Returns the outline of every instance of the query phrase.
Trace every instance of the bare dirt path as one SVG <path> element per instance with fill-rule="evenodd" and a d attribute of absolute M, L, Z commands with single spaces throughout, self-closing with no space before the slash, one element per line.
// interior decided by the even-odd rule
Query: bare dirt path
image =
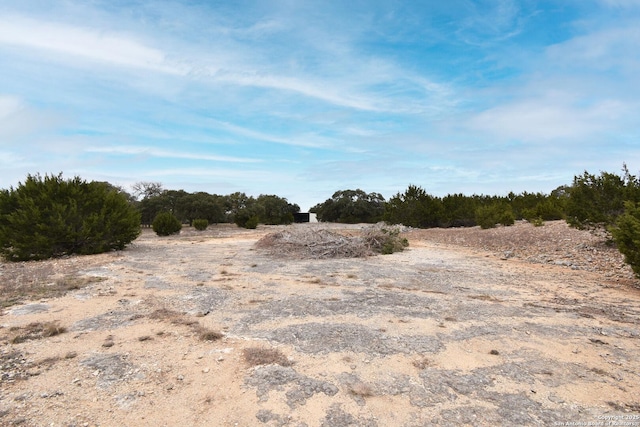
<path fill-rule="evenodd" d="M 254 248 L 255 241 L 275 227 L 248 231 L 220 225 L 202 233 L 187 231 L 180 236 L 160 238 L 147 231 L 129 249 L 119 253 L 19 265 L 2 264 L 0 280 L 17 282 L 34 270 L 43 283 L 70 273 L 91 278 L 89 284 L 62 296 L 7 307 L 0 316 L 2 344 L 0 367 L 0 425 L 49 426 L 306 426 L 545 425 L 574 422 L 603 423 L 613 420 L 640 425 L 640 289 L 620 260 L 596 240 L 553 222 L 537 229 L 527 224 L 483 233 L 480 229 L 410 231 L 410 248 L 403 253 L 359 259 L 305 260 L 274 259 Z M 272 349 L 287 357 L 272 365 L 246 360 L 246 349 L 266 357 Z M 65 333 L 28 334 L 29 325 L 59 325 Z M 208 332 L 223 332 L 220 340 Z"/>

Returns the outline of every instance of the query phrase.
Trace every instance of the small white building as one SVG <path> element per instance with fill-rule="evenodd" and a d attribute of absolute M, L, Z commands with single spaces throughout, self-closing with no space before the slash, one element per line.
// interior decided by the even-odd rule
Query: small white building
<path fill-rule="evenodd" d="M 295 213 L 294 216 L 294 222 L 297 223 L 316 223 L 318 222 L 316 213 L 307 212 L 305 213 Z"/>

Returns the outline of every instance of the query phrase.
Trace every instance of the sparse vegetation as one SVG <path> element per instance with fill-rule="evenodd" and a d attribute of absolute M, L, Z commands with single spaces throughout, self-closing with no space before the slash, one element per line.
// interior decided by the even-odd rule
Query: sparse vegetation
<path fill-rule="evenodd" d="M 51 280 L 50 277 L 54 274 L 49 264 L 35 264 L 30 267 L 30 275 L 25 275 L 17 271 L 6 270 L 3 279 L 0 283 L 0 308 L 9 307 L 30 300 L 36 300 L 44 298 L 52 298 L 62 296 L 70 291 L 80 289 L 90 284 L 104 280 L 102 277 L 69 274 L 57 280 Z"/>
<path fill-rule="evenodd" d="M 246 363 L 250 366 L 254 366 L 276 364 L 283 366 L 290 366 L 294 364 L 278 349 L 257 347 L 251 347 L 243 350 L 243 357 Z"/>

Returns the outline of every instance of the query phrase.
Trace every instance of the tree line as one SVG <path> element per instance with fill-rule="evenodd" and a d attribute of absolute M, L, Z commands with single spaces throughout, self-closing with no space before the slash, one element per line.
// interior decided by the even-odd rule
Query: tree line
<path fill-rule="evenodd" d="M 194 220 L 202 219 L 207 220 L 209 224 L 228 223 L 236 223 L 239 227 L 254 228 L 260 223 L 270 225 L 289 224 L 294 221 L 294 214 L 300 212 L 300 207 L 296 204 L 289 203 L 287 199 L 274 195 L 260 195 L 256 198 L 241 192 L 237 192 L 227 195 L 210 194 L 206 192 L 189 193 L 183 190 L 165 190 L 159 182 L 140 182 L 133 186 L 134 193 L 131 197 L 141 216 L 141 222 L 143 226 L 151 226 L 158 213 L 168 212 L 182 223 L 192 225 Z"/>
<path fill-rule="evenodd" d="M 234 223 L 241 227 L 254 228 L 259 224 L 291 224 L 300 207 L 277 195 L 248 196 L 240 192 L 224 195 L 164 189 L 160 182 L 141 182 L 133 185 L 133 194 L 105 182 L 86 182 L 78 177 L 68 180 L 62 179 L 62 174 L 41 176 L 32 174 L 16 188 L 0 190 L 0 255 L 9 260 L 43 259 L 76 253 L 89 254 L 124 248 L 140 234 L 140 226 L 153 226 L 158 234 L 170 234 L 179 231 L 182 224 L 191 224 L 199 230 L 216 223 Z M 433 196 L 420 186 L 412 185 L 387 200 L 379 193 L 367 193 L 361 189 L 336 191 L 329 199 L 312 207 L 321 222 L 374 223 L 381 221 L 420 228 L 477 226 L 488 228 L 501 224 L 507 226 L 522 218 L 540 226 L 546 221 L 564 219 L 573 227 L 583 228 L 600 227 L 609 230 L 616 244 L 636 273 L 640 275 L 640 179 L 623 165 L 622 174 L 603 172 L 596 174 L 588 172 L 575 176 L 571 184 L 560 186 L 548 194 L 526 192 L 501 196 L 452 194 L 442 197 Z"/>
<path fill-rule="evenodd" d="M 548 194 L 525 192 L 518 194 L 511 192 L 507 196 L 450 194 L 440 197 L 432 195 L 420 186 L 410 185 L 403 193 L 399 192 L 386 201 L 379 193 L 367 193 L 361 189 L 336 191 L 329 199 L 311 208 L 320 221 L 351 223 L 372 223 L 382 221 L 419 228 L 480 226 L 486 228 L 502 225 L 511 225 L 517 220 L 525 220 L 538 224 L 551 220 L 566 220 L 572 227 L 587 228 L 597 226 L 611 226 L 625 211 L 625 202 L 640 203 L 640 180 L 629 172 L 625 164 L 622 175 L 602 171 L 599 175 L 586 172 L 574 177 L 572 184 L 558 187 Z"/>

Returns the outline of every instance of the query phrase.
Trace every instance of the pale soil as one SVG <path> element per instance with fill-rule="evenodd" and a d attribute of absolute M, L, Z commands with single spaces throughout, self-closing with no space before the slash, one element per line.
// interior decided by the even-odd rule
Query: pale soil
<path fill-rule="evenodd" d="M 562 422 L 604 423 L 608 417 L 640 426 L 640 289 L 620 255 L 600 238 L 555 222 L 536 228 L 528 224 L 492 230 L 416 230 L 406 233 L 411 245 L 405 252 L 361 259 L 297 260 L 270 257 L 253 247 L 257 239 L 279 227 L 262 227 L 252 232 L 220 224 L 202 233 L 186 230 L 179 236 L 159 238 L 148 230 L 128 249 L 123 252 L 34 263 L 0 264 L 0 279 L 4 285 L 37 280 L 47 284 L 75 272 L 101 280 L 61 297 L 8 307 L 0 317 L 1 360 L 0 425 L 49 426 L 386 426 L 467 425 L 551 425 Z M 54 321 L 68 330 L 59 335 L 12 344 L 10 340 L 31 323 Z M 248 366 L 242 350 L 256 347 L 281 350 L 293 364 Z M 225 333 L 223 339 L 200 341 L 197 326 Z M 185 314 L 178 323 L 156 315 L 161 307 Z"/>

